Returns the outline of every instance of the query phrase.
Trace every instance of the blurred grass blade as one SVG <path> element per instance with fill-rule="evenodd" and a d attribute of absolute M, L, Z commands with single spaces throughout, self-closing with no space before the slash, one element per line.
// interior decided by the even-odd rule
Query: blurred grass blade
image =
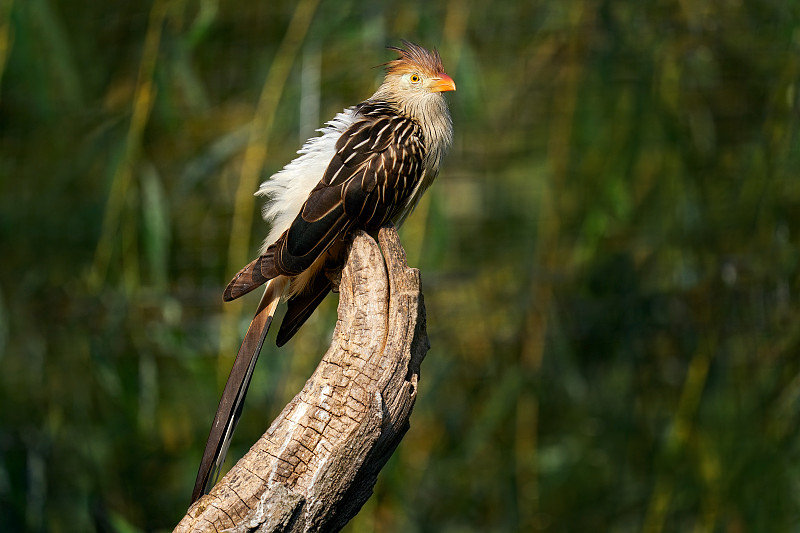
<path fill-rule="evenodd" d="M 11 51 L 13 40 L 13 30 L 11 22 L 11 14 L 13 7 L 13 0 L 0 0 L 0 99 L 2 99 L 2 82 L 6 64 Z"/>
<path fill-rule="evenodd" d="M 73 56 L 73 48 L 65 28 L 56 11 L 48 0 L 32 0 L 32 5 L 28 6 L 37 28 L 37 35 L 44 45 L 47 55 L 47 67 L 52 70 L 53 82 L 57 88 L 55 92 L 58 102 L 72 107 L 81 104 L 83 100 L 83 93 L 80 68 L 78 69 Z"/>
<path fill-rule="evenodd" d="M 300 81 L 300 98 L 298 140 L 301 145 L 309 138 L 314 135 L 316 130 L 320 127 L 320 108 L 321 96 L 320 84 L 321 62 L 322 62 L 320 44 L 318 40 L 311 40 L 304 45 Z"/>
<path fill-rule="evenodd" d="M 162 289 L 166 287 L 168 275 L 168 262 L 170 246 L 170 224 L 169 203 L 166 197 L 161 179 L 155 167 L 148 162 L 143 168 L 141 173 L 142 185 L 142 213 L 144 229 L 144 246 L 152 282 L 156 288 Z"/>
<path fill-rule="evenodd" d="M 690 362 L 678 405 L 669 432 L 662 455 L 664 459 L 663 469 L 656 480 L 646 514 L 643 529 L 644 533 L 660 533 L 664 528 L 676 482 L 673 467 L 689 442 L 692 431 L 691 426 L 697 412 L 706 383 L 710 364 L 717 347 L 717 336 L 711 331 L 698 347 L 696 353 Z"/>
<path fill-rule="evenodd" d="M 199 0 L 199 11 L 192 23 L 187 36 L 187 43 L 192 47 L 199 43 L 206 35 L 209 31 L 217 17 L 219 9 L 219 0 Z"/>
<path fill-rule="evenodd" d="M 151 9 L 135 90 L 131 118 L 123 156 L 118 163 L 113 176 L 102 224 L 100 237 L 95 252 L 94 260 L 88 278 L 90 288 L 95 291 L 105 282 L 113 250 L 113 245 L 118 232 L 126 197 L 132 181 L 133 171 L 139 156 L 143 133 L 148 121 L 155 96 L 154 75 L 164 22 L 167 12 L 167 0 L 156 0 Z"/>

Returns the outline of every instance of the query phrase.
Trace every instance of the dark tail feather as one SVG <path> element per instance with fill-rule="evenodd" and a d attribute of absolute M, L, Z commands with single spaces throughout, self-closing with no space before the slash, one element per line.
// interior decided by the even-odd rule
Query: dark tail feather
<path fill-rule="evenodd" d="M 324 275 L 317 275 L 308 287 L 305 288 L 301 294 L 294 296 L 287 301 L 288 306 L 286 314 L 283 319 L 277 336 L 276 343 L 279 347 L 284 345 L 298 330 L 310 316 L 329 292 L 331 288 L 331 281 Z"/>
<path fill-rule="evenodd" d="M 275 268 L 274 261 L 274 250 L 271 246 L 265 254 L 260 256 L 240 270 L 229 283 L 224 292 L 223 297 L 223 301 L 230 301 L 240 297 L 250 292 L 279 275 Z"/>
<path fill-rule="evenodd" d="M 248 329 L 233 365 L 222 395 L 210 432 L 193 491 L 191 503 L 195 502 L 215 484 L 229 446 L 231 437 L 241 414 L 242 409 L 254 368 L 277 306 L 287 282 L 285 277 L 271 279 L 266 289 Z"/>

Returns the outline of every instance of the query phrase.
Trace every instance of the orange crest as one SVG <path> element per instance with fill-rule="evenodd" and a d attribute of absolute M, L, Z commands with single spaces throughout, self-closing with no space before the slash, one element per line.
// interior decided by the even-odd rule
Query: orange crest
<path fill-rule="evenodd" d="M 386 47 L 397 52 L 400 56 L 399 58 L 385 63 L 387 73 L 392 74 L 399 74 L 411 71 L 416 71 L 420 70 L 432 77 L 444 72 L 444 67 L 440 56 L 437 50 L 430 51 L 420 46 L 405 40 L 401 40 L 405 48 L 393 47 Z"/>

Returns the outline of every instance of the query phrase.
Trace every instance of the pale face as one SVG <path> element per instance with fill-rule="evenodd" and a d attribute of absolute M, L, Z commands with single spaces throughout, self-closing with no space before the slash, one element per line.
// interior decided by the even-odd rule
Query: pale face
<path fill-rule="evenodd" d="M 455 83 L 447 74 L 443 73 L 432 74 L 421 71 L 412 71 L 401 74 L 397 82 L 397 89 L 400 91 L 407 91 L 410 93 L 418 93 L 422 92 L 429 93 L 436 93 L 454 90 L 456 89 Z"/>

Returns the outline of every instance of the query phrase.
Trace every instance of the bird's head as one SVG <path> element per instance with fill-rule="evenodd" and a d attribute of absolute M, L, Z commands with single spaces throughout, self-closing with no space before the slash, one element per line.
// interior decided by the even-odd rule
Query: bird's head
<path fill-rule="evenodd" d="M 404 48 L 394 47 L 388 47 L 397 52 L 400 57 L 385 64 L 387 74 L 386 78 L 392 85 L 395 90 L 400 91 L 436 93 L 456 90 L 456 85 L 452 78 L 446 74 L 440 55 L 436 50 L 430 51 L 413 43 L 403 40 Z"/>
<path fill-rule="evenodd" d="M 417 108 L 421 105 L 442 101 L 441 93 L 456 90 L 456 85 L 452 78 L 446 74 L 442 61 L 437 51 L 430 51 L 416 44 L 403 40 L 403 47 L 388 47 L 399 54 L 398 58 L 384 64 L 386 71 L 386 77 L 376 95 L 396 102 L 405 108 Z"/>
<path fill-rule="evenodd" d="M 446 74 L 439 54 L 404 40 L 402 48 L 389 47 L 399 54 L 398 58 L 385 63 L 386 73 L 384 81 L 370 100 L 384 102 L 391 105 L 401 114 L 417 121 L 421 127 L 427 145 L 426 166 L 436 170 L 444 154 L 452 141 L 452 124 L 446 100 L 443 96 L 444 92 L 457 90 L 452 78 Z"/>

